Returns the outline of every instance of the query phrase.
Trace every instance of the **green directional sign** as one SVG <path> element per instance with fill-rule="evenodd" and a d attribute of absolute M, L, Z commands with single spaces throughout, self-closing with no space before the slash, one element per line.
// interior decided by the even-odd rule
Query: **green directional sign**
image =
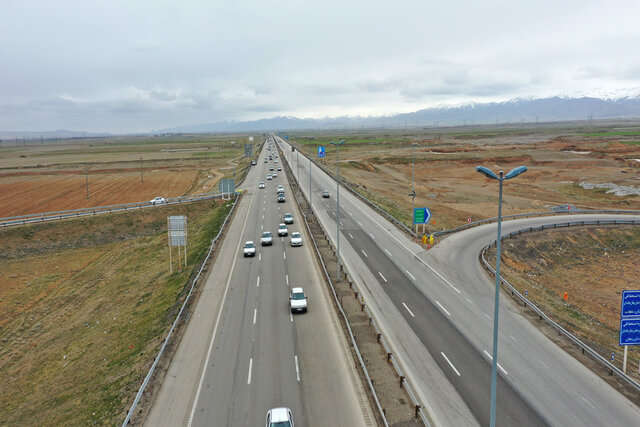
<path fill-rule="evenodd" d="M 431 216 L 431 213 L 429 209 L 424 207 L 422 208 L 414 208 L 414 224 L 423 224 L 428 222 Z"/>

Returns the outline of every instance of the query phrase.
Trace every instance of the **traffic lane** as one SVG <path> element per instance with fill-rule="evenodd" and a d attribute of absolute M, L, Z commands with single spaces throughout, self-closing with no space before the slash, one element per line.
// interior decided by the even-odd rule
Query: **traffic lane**
<path fill-rule="evenodd" d="M 375 420 L 364 389 L 348 348 L 346 338 L 332 306 L 332 298 L 324 282 L 311 248 L 312 244 L 305 228 L 297 230 L 303 234 L 303 247 L 291 247 L 285 238 L 285 249 L 287 253 L 287 289 L 296 286 L 302 286 L 308 297 L 309 307 L 307 313 L 292 316 L 297 338 L 301 380 L 304 393 L 305 409 L 310 420 L 321 420 L 321 425 L 345 425 L 354 426 L 375 425 Z M 303 228 L 302 220 L 297 215 L 294 224 L 298 223 Z"/>
<path fill-rule="evenodd" d="M 227 283 L 232 272 L 231 268 L 238 255 L 239 245 L 252 203 L 251 196 L 240 199 L 234 218 L 230 223 L 226 238 L 222 241 L 220 251 L 214 263 L 216 274 L 208 274 L 203 279 L 202 292 L 191 316 L 179 345 L 169 367 L 146 421 L 147 425 L 180 425 L 189 417 L 197 390 L 208 349 L 209 341 L 217 324 L 216 320 L 220 308 L 224 303 L 224 295 Z"/>
<path fill-rule="evenodd" d="M 520 385 L 520 390 L 556 423 L 568 425 L 587 418 L 599 423 L 612 422 L 617 425 L 635 425 L 640 421 L 640 410 L 596 375 L 551 341 L 525 318 L 521 314 L 521 309 L 514 300 L 502 293 L 501 298 L 500 332 L 501 360 L 510 360 L 511 366 L 527 375 L 528 380 Z M 440 251 L 433 253 L 433 257 L 443 270 L 453 270 L 460 281 L 472 283 L 476 280 L 476 286 L 491 293 L 495 282 L 481 267 L 477 259 L 477 254 L 485 243 L 495 238 L 496 226 L 491 227 L 477 228 L 454 235 L 442 242 Z M 456 268 L 450 264 L 448 253 L 452 251 L 458 253 L 465 268 Z M 554 218 L 539 218 L 537 223 L 549 223 Z M 522 224 L 509 224 L 512 229 L 520 228 Z M 557 405 L 558 397 L 562 396 L 563 406 Z M 537 392 L 545 388 L 550 391 L 546 393 Z M 573 221 L 579 218 L 570 217 Z"/>
<path fill-rule="evenodd" d="M 450 320 L 451 314 L 443 305 L 437 303 L 438 307 L 430 302 L 378 247 L 364 231 L 355 230 L 346 230 L 354 236 L 350 243 L 356 251 L 363 254 L 363 261 L 373 270 L 379 271 L 379 281 L 395 305 L 425 344 L 447 378 L 453 385 L 482 425 L 489 424 L 491 369 L 486 358 L 481 355 L 454 326 Z M 523 400 L 521 396 L 503 379 L 501 374 L 498 379 L 496 417 L 497 424 L 507 426 L 516 424 L 537 426 L 546 424 L 539 414 Z"/>

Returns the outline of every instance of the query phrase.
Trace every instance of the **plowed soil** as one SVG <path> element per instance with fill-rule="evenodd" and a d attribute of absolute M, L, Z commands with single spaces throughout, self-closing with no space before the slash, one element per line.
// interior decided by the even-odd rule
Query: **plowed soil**
<path fill-rule="evenodd" d="M 0 217 L 6 217 L 38 213 L 147 201 L 157 196 L 168 198 L 184 195 L 192 185 L 197 175 L 196 170 L 155 170 L 144 173 L 144 182 L 141 182 L 140 173 L 129 171 L 105 173 L 92 173 L 88 175 L 89 187 L 89 198 L 87 198 L 87 186 L 84 174 L 78 173 L 36 174 L 32 173 L 22 174 L 0 175 Z"/>

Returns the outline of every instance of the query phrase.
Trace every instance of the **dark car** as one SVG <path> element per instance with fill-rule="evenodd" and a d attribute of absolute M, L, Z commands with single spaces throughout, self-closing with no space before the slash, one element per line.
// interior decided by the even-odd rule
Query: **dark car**
<path fill-rule="evenodd" d="M 322 197 L 325 198 L 329 198 L 330 196 L 330 195 L 329 191 L 325 190 L 322 194 Z"/>
<path fill-rule="evenodd" d="M 285 201 L 285 197 L 284 193 L 279 193 L 277 196 L 277 202 L 280 203 L 284 203 Z"/>

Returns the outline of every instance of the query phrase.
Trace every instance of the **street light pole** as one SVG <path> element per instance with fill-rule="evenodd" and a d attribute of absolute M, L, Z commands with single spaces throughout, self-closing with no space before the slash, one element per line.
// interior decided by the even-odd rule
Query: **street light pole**
<path fill-rule="evenodd" d="M 498 176 L 491 170 L 481 166 L 477 166 L 476 171 L 482 173 L 489 178 L 499 180 L 499 206 L 497 232 L 496 249 L 497 253 L 496 258 L 496 276 L 494 307 L 494 313 L 492 363 L 491 392 L 490 426 L 495 427 L 496 395 L 498 347 L 498 330 L 500 275 L 501 239 L 501 213 L 503 180 L 510 179 L 528 170 L 525 166 L 520 166 L 510 171 L 503 177 L 504 172 L 500 171 Z"/>
<path fill-rule="evenodd" d="M 346 140 L 342 140 L 339 142 L 335 142 L 331 141 L 331 144 L 337 146 L 337 192 L 336 190 L 337 198 L 337 210 L 336 214 L 337 220 L 337 272 L 336 276 L 337 280 L 340 280 L 340 207 L 339 190 L 340 186 L 339 163 L 339 146 L 343 144 Z"/>
<path fill-rule="evenodd" d="M 411 195 L 412 199 L 412 222 L 415 228 L 415 199 L 416 195 L 415 190 L 415 159 L 414 150 L 417 143 L 412 143 L 412 191 Z"/>
<path fill-rule="evenodd" d="M 311 174 L 312 164 L 311 157 L 309 157 L 309 213 L 311 216 L 312 206 L 312 181 Z"/>
<path fill-rule="evenodd" d="M 298 192 L 300 195 L 300 185 L 299 168 L 299 150 L 298 148 L 296 157 L 297 163 L 297 182 Z"/>

